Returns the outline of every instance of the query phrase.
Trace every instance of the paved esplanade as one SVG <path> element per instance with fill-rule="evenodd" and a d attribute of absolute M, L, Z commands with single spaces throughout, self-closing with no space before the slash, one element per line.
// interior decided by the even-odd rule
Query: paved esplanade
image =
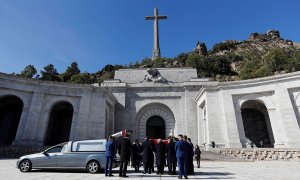
<path fill-rule="evenodd" d="M 154 8 L 154 16 L 146 16 L 145 19 L 148 20 L 154 20 L 154 45 L 152 59 L 153 60 L 160 57 L 160 53 L 159 40 L 159 35 L 158 20 L 163 19 L 167 19 L 167 16 L 158 16 L 158 9 L 156 8 Z"/>
<path fill-rule="evenodd" d="M 253 162 L 224 162 L 206 161 L 202 161 L 200 169 L 195 168 L 195 175 L 189 176 L 189 179 L 272 179 L 281 180 L 300 179 L 300 162 L 276 161 L 278 162 L 273 161 L 265 162 L 267 161 Z M 114 169 L 114 177 L 105 177 L 103 173 L 99 174 L 90 174 L 83 172 L 77 172 L 45 171 L 35 170 L 29 173 L 22 173 L 15 167 L 16 159 L 10 160 L 0 160 L 0 180 L 13 180 L 18 179 L 35 180 L 39 179 L 46 180 L 54 179 L 56 180 L 67 179 L 72 180 L 74 179 L 83 180 L 96 179 L 94 180 L 105 179 L 113 180 L 122 179 L 140 179 L 145 180 L 160 179 L 164 180 L 171 179 L 175 180 L 178 176 L 174 176 L 164 175 L 160 176 L 155 174 L 148 174 L 144 175 L 141 173 L 135 173 L 132 168 L 128 167 L 129 171 L 127 174 L 130 178 L 122 178 L 118 177 L 117 168 Z"/>

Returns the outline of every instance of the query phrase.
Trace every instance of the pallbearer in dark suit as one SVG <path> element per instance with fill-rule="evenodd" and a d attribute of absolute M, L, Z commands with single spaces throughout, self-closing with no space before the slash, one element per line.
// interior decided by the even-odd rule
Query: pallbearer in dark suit
<path fill-rule="evenodd" d="M 105 172 L 105 176 L 113 176 L 112 173 L 112 164 L 115 154 L 115 147 L 114 138 L 111 136 L 110 135 L 106 144 L 106 159 Z"/>
<path fill-rule="evenodd" d="M 141 148 L 139 144 L 139 141 L 137 140 L 136 139 L 132 146 L 131 153 L 131 163 L 134 168 L 135 168 L 135 172 L 139 172 L 140 162 L 140 158 Z"/>
<path fill-rule="evenodd" d="M 166 147 L 167 156 L 168 170 L 168 174 L 171 175 L 175 175 L 176 173 L 176 159 L 175 144 L 172 138 L 169 138 L 168 141 L 168 143 Z"/>
<path fill-rule="evenodd" d="M 121 139 L 120 142 L 118 149 L 119 151 L 121 163 L 120 165 L 119 176 L 122 177 L 129 177 L 125 174 L 127 173 L 127 168 L 128 162 L 130 158 L 131 148 L 131 143 L 129 139 L 129 135 L 127 133 L 125 137 L 126 138 Z"/>
<path fill-rule="evenodd" d="M 143 156 L 142 161 L 143 159 L 144 172 L 143 172 L 144 174 L 148 173 L 151 174 L 151 165 L 152 167 L 151 163 L 153 163 L 153 152 L 154 148 L 152 143 L 151 142 L 148 137 L 146 137 L 144 142 L 142 146 L 143 151 L 141 152 L 143 152 Z"/>
<path fill-rule="evenodd" d="M 161 139 L 159 139 L 158 142 L 159 143 L 155 145 L 156 153 L 156 160 L 157 170 L 157 174 L 162 174 L 164 173 L 164 169 L 166 158 L 165 159 L 166 149 L 165 144 L 163 143 Z"/>

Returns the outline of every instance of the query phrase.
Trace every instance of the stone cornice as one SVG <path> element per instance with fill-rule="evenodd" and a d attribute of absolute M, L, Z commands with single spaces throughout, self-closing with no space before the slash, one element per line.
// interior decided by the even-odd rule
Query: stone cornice
<path fill-rule="evenodd" d="M 95 86 L 88 84 L 75 84 L 63 82 L 58 82 L 42 80 L 26 78 L 19 77 L 14 75 L 4 74 L 6 73 L 0 73 L 0 81 L 6 81 L 12 83 L 21 84 L 31 86 L 46 86 L 57 87 L 74 88 L 91 89 L 95 88 Z M 101 86 L 100 88 L 102 88 Z"/>
<path fill-rule="evenodd" d="M 226 82 L 220 82 L 219 85 L 220 88 L 224 89 L 238 87 L 257 86 L 264 84 L 268 84 L 277 83 L 285 81 L 299 80 L 300 78 L 300 71 L 296 72 L 277 75 L 266 77 L 259 78 L 253 79 L 236 81 Z"/>

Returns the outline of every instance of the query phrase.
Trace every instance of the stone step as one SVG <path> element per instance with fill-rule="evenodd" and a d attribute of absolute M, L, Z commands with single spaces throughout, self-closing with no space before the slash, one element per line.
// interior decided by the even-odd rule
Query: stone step
<path fill-rule="evenodd" d="M 202 150 L 201 153 L 201 160 L 210 161 L 218 161 L 235 162 L 248 162 L 248 160 L 243 159 L 235 157 L 228 155 L 220 154 L 219 151 L 212 151 L 206 150 Z"/>

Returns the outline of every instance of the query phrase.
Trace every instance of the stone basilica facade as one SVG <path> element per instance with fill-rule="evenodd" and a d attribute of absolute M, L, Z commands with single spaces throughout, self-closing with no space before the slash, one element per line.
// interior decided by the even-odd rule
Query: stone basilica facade
<path fill-rule="evenodd" d="M 210 147 L 213 140 L 218 148 L 240 148 L 248 147 L 252 144 L 258 147 L 262 144 L 266 147 L 283 148 L 300 148 L 300 72 L 250 80 L 230 82 L 218 82 L 197 78 L 196 70 L 191 68 L 163 68 L 159 69 L 123 69 L 116 71 L 114 79 L 108 80 L 101 84 L 87 85 L 81 85 L 26 79 L 0 73 L 0 144 L 41 145 L 51 145 L 70 140 L 95 139 L 104 138 L 113 133 L 125 129 L 133 129 L 133 139 L 143 139 L 146 135 L 155 138 L 166 138 L 170 135 L 185 134 L 190 137 L 194 143 L 203 146 Z"/>

